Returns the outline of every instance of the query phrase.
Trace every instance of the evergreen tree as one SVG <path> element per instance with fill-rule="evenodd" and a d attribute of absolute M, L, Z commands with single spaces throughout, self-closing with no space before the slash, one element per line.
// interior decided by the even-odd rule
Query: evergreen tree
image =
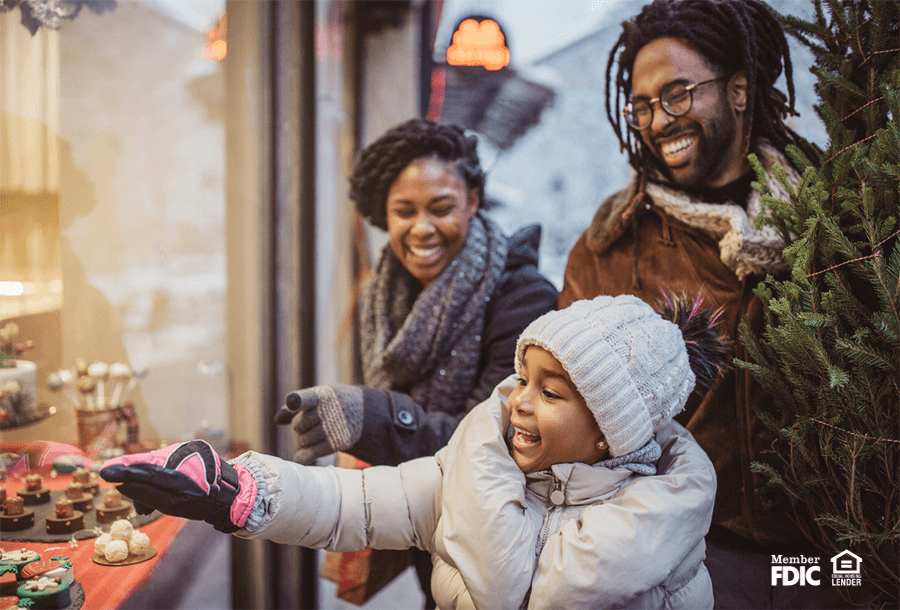
<path fill-rule="evenodd" d="M 848 549 L 862 557 L 862 582 L 877 596 L 873 607 L 900 608 L 900 287 L 900 127 L 900 3 L 896 0 L 814 0 L 815 15 L 812 23 L 790 16 L 780 17 L 786 29 L 814 53 L 819 104 L 815 107 L 826 126 L 830 143 L 816 159 L 808 147 L 788 149 L 803 177 L 795 190 L 781 174 L 778 178 L 791 193 L 789 201 L 768 197 L 765 183 L 754 185 L 764 193 L 764 211 L 758 222 L 774 225 L 784 236 L 791 277 L 780 280 L 769 277 L 755 291 L 765 302 L 766 323 L 760 334 L 745 326 L 742 333 L 752 361 L 735 363 L 751 370 L 773 399 L 773 409 L 759 415 L 775 433 L 770 463 L 756 462 L 754 469 L 788 492 L 805 535 L 827 557 Z M 764 179 L 758 163 L 751 157 L 761 183 Z"/>

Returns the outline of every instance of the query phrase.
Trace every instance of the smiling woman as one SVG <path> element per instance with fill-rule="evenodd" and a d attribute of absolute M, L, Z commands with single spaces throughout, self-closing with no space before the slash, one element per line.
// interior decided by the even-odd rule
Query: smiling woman
<path fill-rule="evenodd" d="M 387 201 L 387 222 L 391 249 L 409 273 L 424 286 L 436 278 L 457 255 L 465 244 L 468 226 L 478 207 L 479 200 L 476 188 L 468 189 L 453 162 L 443 161 L 433 157 L 414 160 L 400 173 L 389 190 Z"/>
<path fill-rule="evenodd" d="M 556 307 L 557 291 L 537 270 L 540 227 L 530 225 L 509 238 L 482 211 L 485 178 L 477 153 L 477 138 L 466 135 L 460 127 L 415 119 L 391 129 L 360 153 L 351 178 L 350 196 L 361 215 L 390 236 L 362 292 L 359 305 L 359 333 L 364 386 L 317 386 L 289 394 L 279 422 L 291 423 L 299 438 L 295 460 L 306 463 L 339 450 L 374 465 L 395 465 L 414 458 L 432 455 L 446 443 L 462 418 L 512 372 L 516 339 L 529 322 Z M 424 591 L 429 591 L 431 559 L 422 552 L 419 572 Z"/>

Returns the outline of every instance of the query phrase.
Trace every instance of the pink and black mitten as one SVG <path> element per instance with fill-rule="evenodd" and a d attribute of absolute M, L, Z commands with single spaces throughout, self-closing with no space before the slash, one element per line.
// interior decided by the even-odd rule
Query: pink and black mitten
<path fill-rule="evenodd" d="M 243 465 L 232 465 L 222 460 L 205 440 L 192 440 L 151 452 L 121 456 L 106 463 L 100 471 L 100 476 L 107 481 L 121 484 L 117 490 L 134 500 L 136 511 L 145 515 L 155 509 L 165 514 L 211 523 L 217 530 L 228 533 L 238 530 L 245 524 L 255 501 L 257 493 L 256 481 Z"/>

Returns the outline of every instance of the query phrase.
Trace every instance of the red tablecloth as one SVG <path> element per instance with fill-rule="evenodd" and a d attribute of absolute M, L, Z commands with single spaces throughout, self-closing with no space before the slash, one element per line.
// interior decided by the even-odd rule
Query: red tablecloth
<path fill-rule="evenodd" d="M 93 562 L 94 548 L 94 538 L 78 541 L 76 548 L 65 542 L 41 543 L 14 541 L 2 541 L 3 549 L 17 549 L 26 548 L 37 552 L 43 556 L 66 556 L 72 561 L 75 578 L 85 590 L 84 610 L 117 608 L 137 586 L 148 579 L 169 546 L 186 521 L 180 518 L 164 516 L 138 528 L 149 536 L 151 545 L 159 551 L 156 556 L 145 562 L 128 566 L 103 566 Z M 63 490 L 72 479 L 72 475 L 61 475 L 50 479 L 49 473 L 41 472 L 44 485 L 54 491 Z M 11 478 L 2 483 L 10 497 L 25 485 L 18 478 Z M 102 483 L 101 494 L 103 489 L 112 486 Z"/>

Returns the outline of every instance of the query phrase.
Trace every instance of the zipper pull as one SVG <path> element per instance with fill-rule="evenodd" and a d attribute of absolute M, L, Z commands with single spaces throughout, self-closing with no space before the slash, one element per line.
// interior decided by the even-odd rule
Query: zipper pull
<path fill-rule="evenodd" d="M 555 505 L 558 506 L 564 503 L 565 498 L 565 494 L 562 490 L 562 484 L 559 480 L 554 477 L 554 487 L 549 496 L 550 501 Z"/>

